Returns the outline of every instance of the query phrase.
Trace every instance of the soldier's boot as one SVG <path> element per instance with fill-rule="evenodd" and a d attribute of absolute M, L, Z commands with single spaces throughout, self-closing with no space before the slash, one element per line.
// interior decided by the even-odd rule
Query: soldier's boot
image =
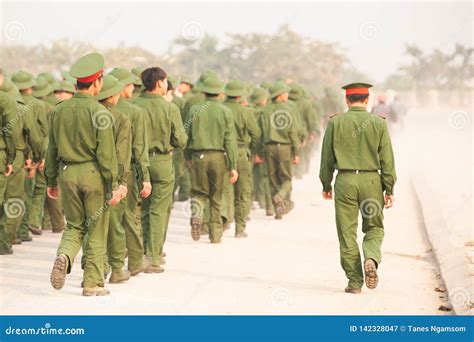
<path fill-rule="evenodd" d="M 163 273 L 165 269 L 160 266 L 153 265 L 149 265 L 145 268 L 144 273 L 150 274 L 155 273 Z"/>
<path fill-rule="evenodd" d="M 22 242 L 29 242 L 33 241 L 33 240 L 32 236 L 28 233 L 27 235 L 23 235 L 18 237 Z"/>
<path fill-rule="evenodd" d="M 42 229 L 39 227 L 29 224 L 28 227 L 29 231 L 34 235 L 42 235 Z"/>
<path fill-rule="evenodd" d="M 67 272 L 68 262 L 66 255 L 62 254 L 60 254 L 55 260 L 52 271 L 50 277 L 50 281 L 54 289 L 60 290 L 64 285 Z"/>
<path fill-rule="evenodd" d="M 372 259 L 368 259 L 364 262 L 365 280 L 365 281 L 367 288 L 371 289 L 375 289 L 377 286 L 378 282 L 377 267 L 375 261 Z"/>
<path fill-rule="evenodd" d="M 162 252 L 161 256 L 164 257 L 168 256 L 167 255 L 166 252 Z"/>
<path fill-rule="evenodd" d="M 109 290 L 99 286 L 94 286 L 96 287 L 84 287 L 82 295 L 85 296 L 103 296 L 111 294 Z"/>
<path fill-rule="evenodd" d="M 13 254 L 13 249 L 11 248 L 7 248 L 9 249 L 4 249 L 0 250 L 0 255 L 9 255 Z"/>
<path fill-rule="evenodd" d="M 266 209 L 266 216 L 273 216 L 275 214 L 273 210 L 274 209 Z"/>
<path fill-rule="evenodd" d="M 143 272 L 144 272 L 145 268 L 144 264 L 142 263 L 141 265 L 133 269 L 129 269 L 131 276 L 135 276 Z"/>
<path fill-rule="evenodd" d="M 166 259 L 163 258 L 165 257 L 161 256 L 160 259 L 160 265 L 165 265 L 166 263 Z"/>
<path fill-rule="evenodd" d="M 361 289 L 359 288 L 354 288 L 346 287 L 345 290 L 346 293 L 355 294 L 359 294 L 361 293 Z"/>
<path fill-rule="evenodd" d="M 192 238 L 194 241 L 198 241 L 200 238 L 200 232 L 202 224 L 202 220 L 199 218 L 191 218 L 191 234 Z"/>
<path fill-rule="evenodd" d="M 294 209 L 295 205 L 294 201 L 292 201 L 290 200 L 284 207 L 284 213 L 282 214 L 288 214 L 290 211 Z"/>
<path fill-rule="evenodd" d="M 284 203 L 282 198 L 280 195 L 276 194 L 273 198 L 274 205 L 276 214 L 275 215 L 275 219 L 282 219 L 282 218 L 284 211 Z"/>
<path fill-rule="evenodd" d="M 203 223 L 200 230 L 200 235 L 208 235 L 209 233 L 209 228 L 208 223 Z"/>
<path fill-rule="evenodd" d="M 241 232 L 236 232 L 235 234 L 235 238 L 245 238 L 249 235 L 244 231 L 239 231 Z"/>
<path fill-rule="evenodd" d="M 20 238 L 16 238 L 12 240 L 11 243 L 13 245 L 19 245 L 23 242 L 22 241 Z"/>
<path fill-rule="evenodd" d="M 109 279 L 109 283 L 115 284 L 124 282 L 130 279 L 131 275 L 131 272 L 124 270 L 123 270 L 119 272 L 114 272 L 113 270 Z"/>
<path fill-rule="evenodd" d="M 62 228 L 52 228 L 52 233 L 62 233 L 64 231 L 64 227 L 60 227 Z"/>

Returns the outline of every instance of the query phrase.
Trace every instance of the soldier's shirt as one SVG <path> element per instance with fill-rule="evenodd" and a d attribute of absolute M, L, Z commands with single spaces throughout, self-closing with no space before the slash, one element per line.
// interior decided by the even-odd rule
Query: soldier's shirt
<path fill-rule="evenodd" d="M 56 186 L 59 170 L 60 162 L 66 163 L 74 163 L 97 162 L 103 179 L 109 191 L 118 188 L 118 169 L 113 128 L 110 119 L 111 113 L 91 96 L 82 92 L 78 92 L 71 99 L 59 103 L 51 113 L 51 126 L 45 172 L 48 186 Z"/>
<path fill-rule="evenodd" d="M 46 103 L 42 101 L 37 99 L 30 94 L 22 94 L 21 96 L 25 104 L 26 105 L 32 107 L 35 115 L 36 120 L 40 128 L 44 141 L 44 148 L 47 149 L 48 142 L 49 126 L 48 111 L 48 107 Z"/>
<path fill-rule="evenodd" d="M 182 123 L 180 112 L 178 108 L 175 104 L 166 101 L 162 96 L 145 92 L 141 94 L 134 103 L 141 108 L 143 112 L 147 131 L 148 147 L 149 152 L 167 153 L 171 152 L 174 148 L 184 148 L 188 138 Z"/>
<path fill-rule="evenodd" d="M 185 153 L 187 159 L 190 159 L 192 152 L 202 150 L 213 150 L 226 152 L 230 169 L 236 169 L 237 161 L 237 143 L 234 123 L 231 110 L 225 106 L 215 98 L 207 98 L 205 101 L 194 106 L 190 110 L 185 122 L 185 128 L 189 138 L 187 147 Z"/>
<path fill-rule="evenodd" d="M 144 118 L 144 115 L 141 108 L 122 98 L 120 98 L 116 106 L 117 109 L 127 114 L 131 122 L 132 138 L 131 146 L 132 150 L 132 163 L 138 166 L 140 177 L 143 181 L 147 182 L 150 180 L 149 169 L 149 160 L 147 136 Z"/>
<path fill-rule="evenodd" d="M 15 128 L 15 118 L 17 115 L 17 107 L 15 101 L 2 91 L 0 91 L 0 115 L 2 130 L 1 132 L 2 136 L 0 140 L 0 150 L 5 150 L 7 157 L 7 164 L 12 164 L 15 157 L 17 148 L 17 144 L 19 140 L 19 135 Z"/>
<path fill-rule="evenodd" d="M 332 190 L 331 184 L 333 177 L 334 169 L 343 170 L 358 170 L 373 171 L 380 170 L 383 189 L 387 195 L 393 194 L 393 188 L 396 181 L 396 175 L 393 151 L 387 125 L 383 118 L 367 112 L 363 107 L 359 107 L 353 106 L 345 113 L 333 116 L 329 121 L 324 136 L 321 155 L 320 178 L 323 185 L 323 191 L 327 192 Z"/>
<path fill-rule="evenodd" d="M 222 103 L 232 111 L 235 127 L 237 143 L 239 147 L 249 147 L 250 143 L 256 143 L 260 137 L 260 130 L 255 119 L 254 115 L 252 110 L 243 106 L 235 99 L 227 99 Z"/>
<path fill-rule="evenodd" d="M 298 134 L 298 128 L 286 103 L 282 102 L 273 102 L 264 108 L 264 112 L 260 117 L 260 122 L 259 122 L 262 134 L 262 138 L 261 140 L 263 144 L 273 144 L 278 143 L 291 145 L 293 157 L 299 155 L 299 146 L 300 142 Z"/>

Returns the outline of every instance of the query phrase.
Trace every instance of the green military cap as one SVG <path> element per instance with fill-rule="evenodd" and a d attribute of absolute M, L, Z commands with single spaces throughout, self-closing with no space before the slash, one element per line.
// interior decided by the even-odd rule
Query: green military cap
<path fill-rule="evenodd" d="M 258 103 L 265 99 L 269 99 L 268 98 L 270 95 L 268 90 L 263 88 L 256 88 L 253 92 L 250 98 L 251 102 L 255 104 L 256 103 Z"/>
<path fill-rule="evenodd" d="M 76 91 L 74 84 L 71 82 L 66 80 L 59 82 L 59 85 L 55 91 L 59 91 L 68 92 L 74 94 Z"/>
<path fill-rule="evenodd" d="M 60 84 L 60 82 L 55 79 L 53 82 L 54 83 L 50 83 L 51 87 L 52 87 L 53 91 L 57 90 Z"/>
<path fill-rule="evenodd" d="M 266 89 L 271 89 L 269 88 L 273 85 L 269 82 L 265 82 L 261 84 L 260 83 L 260 87 Z"/>
<path fill-rule="evenodd" d="M 103 74 L 104 62 L 104 58 L 101 54 L 93 52 L 85 55 L 78 59 L 72 66 L 69 72 L 72 77 L 76 78 L 78 82 L 86 83 L 95 81 Z"/>
<path fill-rule="evenodd" d="M 226 84 L 225 88 L 225 92 L 224 92 L 226 96 L 236 97 L 239 96 L 244 96 L 248 93 L 243 82 L 238 80 L 231 80 Z"/>
<path fill-rule="evenodd" d="M 181 82 L 179 83 L 184 83 L 188 84 L 192 86 L 194 86 L 194 82 L 193 82 L 190 80 L 192 79 L 187 76 L 181 76 Z"/>
<path fill-rule="evenodd" d="M 96 97 L 99 101 L 115 95 L 119 93 L 123 90 L 124 86 L 124 84 L 120 82 L 119 81 L 116 77 L 109 75 L 105 75 L 104 78 L 103 86 L 101 91 L 97 97 Z"/>
<path fill-rule="evenodd" d="M 0 86 L 0 91 L 6 92 L 7 93 L 12 89 L 14 85 L 9 76 L 4 75 L 3 83 L 1 87 Z"/>
<path fill-rule="evenodd" d="M 210 70 L 206 70 L 202 72 L 199 78 L 196 83 L 198 88 L 202 85 L 205 80 L 210 77 L 217 79 L 219 79 L 219 76 L 214 71 Z"/>
<path fill-rule="evenodd" d="M 111 72 L 110 70 L 109 75 L 113 76 L 119 80 L 122 84 L 126 85 L 131 84 L 137 82 L 137 76 L 127 69 L 126 68 L 116 67 Z"/>
<path fill-rule="evenodd" d="M 303 88 L 299 85 L 295 83 L 292 83 L 290 87 L 289 98 L 293 100 L 299 100 L 303 95 Z"/>
<path fill-rule="evenodd" d="M 48 95 L 53 92 L 53 88 L 52 87 L 49 83 L 46 78 L 40 77 L 39 76 L 36 80 L 37 85 L 33 87 L 33 90 L 32 95 L 37 98 L 40 98 Z"/>
<path fill-rule="evenodd" d="M 47 72 L 43 72 L 43 73 L 38 74 L 38 77 L 41 77 L 47 80 L 47 82 L 51 85 L 53 85 L 56 80 L 52 73 Z"/>
<path fill-rule="evenodd" d="M 367 83 L 363 83 L 357 82 L 359 83 L 354 83 L 348 84 L 342 87 L 342 89 L 346 90 L 346 97 L 347 95 L 358 94 L 369 94 L 369 93 L 368 89 L 372 87 L 372 85 Z"/>
<path fill-rule="evenodd" d="M 75 78 L 74 78 L 70 75 L 68 71 L 63 71 L 62 73 L 63 79 L 68 81 L 74 84 L 76 84 L 77 83 Z"/>
<path fill-rule="evenodd" d="M 141 78 L 141 75 L 144 70 L 144 68 L 142 67 L 136 67 L 132 69 L 131 68 L 131 72 L 137 77 L 135 80 L 134 84 L 139 86 L 143 85 Z"/>
<path fill-rule="evenodd" d="M 20 90 L 31 88 L 36 85 L 36 82 L 32 74 L 22 70 L 19 71 L 13 74 L 11 79 L 15 84 L 18 88 Z"/>
<path fill-rule="evenodd" d="M 270 92 L 270 96 L 272 99 L 282 94 L 290 91 L 290 89 L 288 85 L 285 82 L 281 81 L 277 81 L 271 86 L 269 90 Z"/>
<path fill-rule="evenodd" d="M 207 77 L 202 83 L 200 86 L 200 90 L 205 93 L 209 94 L 213 94 L 217 95 L 224 92 L 224 83 L 220 80 L 218 78 L 212 77 Z"/>

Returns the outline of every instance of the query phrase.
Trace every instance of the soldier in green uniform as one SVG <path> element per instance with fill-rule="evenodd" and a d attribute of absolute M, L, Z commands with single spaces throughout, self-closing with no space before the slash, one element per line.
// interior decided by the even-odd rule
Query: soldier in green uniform
<path fill-rule="evenodd" d="M 349 282 L 344 292 L 357 294 L 361 292 L 364 276 L 357 238 L 359 210 L 362 216 L 364 267 L 366 286 L 370 289 L 377 287 L 378 277 L 376 271 L 381 261 L 381 244 L 384 236 L 383 215 L 383 207 L 388 208 L 392 207 L 394 201 L 393 190 L 396 178 L 393 152 L 386 122 L 383 118 L 366 111 L 371 84 L 353 83 L 343 87 L 346 92 L 346 101 L 349 111 L 332 116 L 329 120 L 324 136 L 321 156 L 320 179 L 323 185 L 323 199 L 332 199 L 332 183 L 334 170 L 338 170 L 335 185 L 335 199 L 336 223 L 340 247 L 340 260 Z"/>
<path fill-rule="evenodd" d="M 13 163 L 15 158 L 19 137 L 14 129 L 14 121 L 17 114 L 17 108 L 15 102 L 12 98 L 2 91 L 0 91 L 0 122 L 2 127 L 0 141 L 0 197 L 1 201 L 0 214 L 0 255 L 13 254 L 5 228 L 3 224 L 4 218 L 4 208 L 5 194 L 7 186 L 7 178 L 13 173 Z M 0 88 L 3 87 L 4 78 L 3 73 L 3 69 L 0 69 Z"/>
<path fill-rule="evenodd" d="M 84 266 L 83 295 L 88 296 L 110 294 L 104 287 L 104 257 L 106 253 L 107 237 L 109 222 L 109 205 L 116 205 L 122 196 L 118 183 L 118 170 L 114 136 L 112 125 L 112 114 L 93 97 L 99 94 L 103 84 L 103 73 L 104 59 L 99 53 L 90 53 L 82 57 L 71 67 L 70 74 L 77 79 L 77 92 L 72 98 L 57 105 L 51 114 L 51 126 L 46 167 L 47 191 L 49 198 L 58 199 L 58 177 L 63 195 L 63 203 L 67 224 L 61 240 L 51 274 L 51 283 L 54 289 L 61 289 L 64 285 L 66 274 L 70 273 L 73 262 L 82 245 L 83 238 L 87 233 L 88 237 L 83 250 L 85 261 Z"/>
<path fill-rule="evenodd" d="M 112 123 L 114 134 L 118 166 L 118 177 L 119 189 L 122 193 L 122 198 L 125 198 L 128 190 L 127 185 L 130 174 L 131 148 L 131 123 L 129 117 L 122 111 L 117 106 L 124 85 L 118 81 L 118 79 L 111 75 L 105 75 L 101 92 L 96 96 L 97 100 L 111 112 L 113 116 Z M 121 201 L 110 209 L 110 217 L 107 246 L 108 262 L 112 270 L 109 280 L 110 283 L 120 283 L 126 281 L 130 278 L 131 272 L 123 270 L 126 245 L 125 231 L 122 222 L 126 206 L 126 201 Z"/>
<path fill-rule="evenodd" d="M 185 152 L 186 158 L 192 162 L 191 175 L 192 184 L 191 193 L 191 206 L 193 210 L 191 220 L 191 234 L 194 241 L 199 240 L 201 227 L 203 223 L 204 209 L 209 200 L 210 208 L 209 236 L 211 243 L 220 243 L 223 232 L 221 213 L 221 206 L 224 181 L 228 181 L 224 175 L 226 170 L 230 169 L 230 181 L 233 185 L 238 180 L 237 163 L 237 142 L 232 112 L 220 102 L 224 91 L 224 83 L 216 78 L 211 76 L 203 80 L 200 89 L 205 97 L 204 102 L 197 104 L 191 108 L 185 122 L 185 127 L 189 137 L 188 145 Z"/>
<path fill-rule="evenodd" d="M 272 103 L 268 105 L 260 119 L 260 125 L 262 133 L 262 142 L 264 145 L 264 150 L 265 160 L 267 164 L 272 198 L 275 208 L 275 219 L 281 219 L 284 213 L 288 211 L 287 207 L 290 207 L 291 184 L 292 176 L 292 163 L 298 164 L 299 160 L 299 153 L 300 139 L 298 135 L 299 127 L 294 120 L 295 114 L 291 112 L 294 108 L 289 108 L 287 104 L 289 92 L 289 88 L 284 82 L 275 82 L 270 89 L 270 96 L 272 99 Z"/>
<path fill-rule="evenodd" d="M 56 96 L 55 97 L 55 92 L 58 88 L 59 87 L 59 83 L 52 74 L 47 72 L 43 72 L 38 75 L 38 77 L 40 77 L 46 80 L 51 87 L 52 88 L 52 92 L 45 97 L 44 100 L 53 106 L 55 106 L 58 102 L 58 100 Z"/>
<path fill-rule="evenodd" d="M 141 78 L 141 73 L 143 72 L 144 68 L 142 67 L 136 67 L 131 70 L 131 72 L 136 76 L 134 79 L 134 88 L 132 98 L 135 99 L 139 97 L 143 89 L 143 84 Z"/>
<path fill-rule="evenodd" d="M 8 126 L 12 128 L 15 132 L 15 136 L 19 136 L 16 146 L 16 155 L 13 164 L 13 172 L 7 179 L 5 195 L 6 202 L 3 208 L 7 214 L 1 224 L 5 232 L 15 231 L 18 226 L 21 222 L 26 206 L 25 205 L 26 197 L 24 185 L 25 181 L 25 168 L 24 170 L 25 159 L 30 159 L 29 167 L 36 168 L 41 162 L 45 152 L 44 140 L 38 124 L 37 123 L 33 107 L 25 105 L 16 85 L 8 79 L 5 80 L 1 90 L 9 95 L 16 103 L 16 111 L 15 116 Z M 11 238 L 9 236 L 6 242 L 2 240 L 11 248 Z"/>
<path fill-rule="evenodd" d="M 57 100 L 56 104 L 63 101 L 70 99 L 76 92 L 75 86 L 72 82 L 65 80 L 60 82 L 59 81 L 58 87 L 54 90 L 54 94 Z"/>
<path fill-rule="evenodd" d="M 160 273 L 165 270 L 160 266 L 172 206 L 174 182 L 174 175 L 172 157 L 173 148 L 183 148 L 187 141 L 187 136 L 183 126 L 179 109 L 175 104 L 166 101 L 163 97 L 166 93 L 168 88 L 167 81 L 167 74 L 161 68 L 153 67 L 143 71 L 141 77 L 145 89 L 135 103 L 143 111 L 147 130 L 148 148 L 150 163 L 150 176 L 152 184 L 152 192 L 149 198 L 144 199 L 142 203 L 142 225 L 145 239 L 147 260 L 150 264 L 145 267 L 145 273 Z"/>
<path fill-rule="evenodd" d="M 136 76 L 128 70 L 124 68 L 115 68 L 109 73 L 118 79 L 124 86 L 120 94 L 120 98 L 116 106 L 117 109 L 127 114 L 131 122 L 132 136 L 131 146 L 132 155 L 129 175 L 127 181 L 127 189 L 128 189 L 124 211 L 120 221 L 125 232 L 125 236 L 115 237 L 121 239 L 121 242 L 115 242 L 117 252 L 115 257 L 121 269 L 125 261 L 125 254 L 128 254 L 128 270 L 132 276 L 135 276 L 144 270 L 143 257 L 144 253 L 143 234 L 141 227 L 137 221 L 137 210 L 140 194 L 144 199 L 150 195 L 152 187 L 150 180 L 147 134 L 145 125 L 144 116 L 140 107 L 132 104 L 127 100 L 132 98 L 134 83 L 137 83 Z"/>
<path fill-rule="evenodd" d="M 238 181 L 234 183 L 234 202 L 232 203 L 235 209 L 235 237 L 239 238 L 246 237 L 247 233 L 245 232 L 247 215 L 252 192 L 251 175 L 251 171 L 249 162 L 250 158 L 250 144 L 254 144 L 260 139 L 260 130 L 254 116 L 253 112 L 240 103 L 241 98 L 246 95 L 246 90 L 243 82 L 236 80 L 229 81 L 225 88 L 225 94 L 228 98 L 224 101 L 224 105 L 231 110 L 235 128 L 238 149 L 237 164 L 237 171 L 239 175 Z"/>
<path fill-rule="evenodd" d="M 182 94 L 184 99 L 187 100 L 192 93 L 193 87 L 194 89 L 194 84 L 190 79 L 190 78 L 186 76 L 182 76 L 179 84 L 178 87 L 179 92 Z"/>

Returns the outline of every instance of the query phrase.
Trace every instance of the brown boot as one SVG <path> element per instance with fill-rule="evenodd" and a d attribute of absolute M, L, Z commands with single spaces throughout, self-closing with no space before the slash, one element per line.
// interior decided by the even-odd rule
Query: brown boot
<path fill-rule="evenodd" d="M 166 263 L 166 261 L 161 255 L 160 260 L 160 265 L 165 265 Z"/>
<path fill-rule="evenodd" d="M 371 289 L 375 289 L 376 288 L 378 283 L 377 266 L 374 260 L 372 259 L 367 259 L 364 263 L 365 281 L 367 288 Z"/>
<path fill-rule="evenodd" d="M 354 288 L 346 287 L 345 290 L 346 293 L 355 294 L 359 294 L 361 293 L 361 289 L 357 288 Z"/>
<path fill-rule="evenodd" d="M 54 289 L 61 290 L 64 285 L 67 272 L 67 267 L 68 263 L 67 258 L 64 254 L 60 254 L 55 260 L 52 271 L 50 277 L 50 281 Z"/>
<path fill-rule="evenodd" d="M 83 292 L 83 296 L 103 296 L 111 294 L 109 290 L 99 286 L 94 286 L 96 287 L 84 287 Z"/>
<path fill-rule="evenodd" d="M 30 232 L 34 235 L 42 235 L 42 231 L 40 227 L 39 227 L 32 225 L 29 224 L 28 227 Z"/>
<path fill-rule="evenodd" d="M 278 194 L 274 196 L 273 199 L 276 215 L 275 214 L 275 219 L 281 219 L 284 213 L 285 207 L 284 209 L 284 204 L 283 200 L 280 195 L 279 196 Z"/>
<path fill-rule="evenodd" d="M 144 273 L 150 274 L 153 273 L 163 273 L 165 269 L 159 266 L 154 265 L 150 265 L 145 268 Z"/>
<path fill-rule="evenodd" d="M 52 232 L 55 233 L 62 233 L 64 231 L 64 227 L 60 228 L 52 228 Z"/>
<path fill-rule="evenodd" d="M 266 209 L 266 216 L 272 216 L 274 215 L 274 211 L 271 209 Z"/>
<path fill-rule="evenodd" d="M 115 284 L 119 283 L 124 282 L 130 279 L 131 275 L 131 272 L 127 271 L 115 272 L 113 270 L 109 279 L 109 283 Z"/>
<path fill-rule="evenodd" d="M 235 233 L 235 238 L 245 238 L 249 235 L 244 231 L 239 232 Z"/>
<path fill-rule="evenodd" d="M 16 238 L 12 240 L 11 243 L 13 245 L 20 245 L 22 242 L 22 240 L 18 238 Z"/>
<path fill-rule="evenodd" d="M 145 268 L 145 267 L 142 262 L 142 264 L 140 266 L 134 269 L 130 269 L 129 271 L 130 271 L 131 276 L 135 276 L 139 274 L 140 273 L 144 272 Z"/>
<path fill-rule="evenodd" d="M 202 224 L 202 220 L 198 218 L 191 218 L 191 234 L 192 238 L 194 241 L 198 241 L 200 238 L 200 233 Z"/>

